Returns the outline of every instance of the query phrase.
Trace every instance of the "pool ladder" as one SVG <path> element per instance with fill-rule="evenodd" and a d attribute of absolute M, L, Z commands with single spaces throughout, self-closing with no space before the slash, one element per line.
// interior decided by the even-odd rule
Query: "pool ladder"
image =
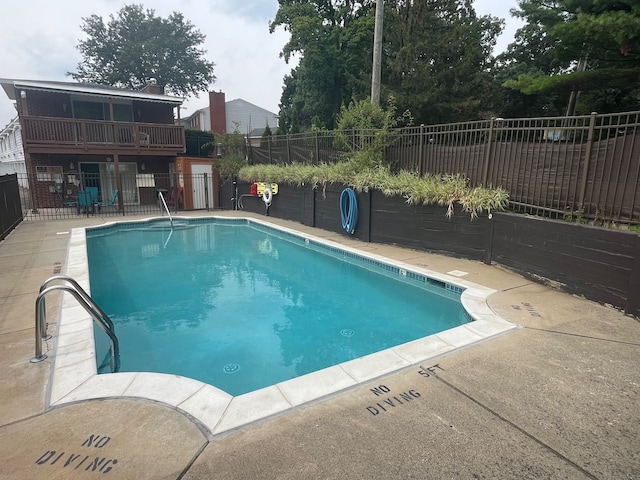
<path fill-rule="evenodd" d="M 79 303 L 108 336 L 110 341 L 111 367 L 111 372 L 117 372 L 119 369 L 119 343 L 115 333 L 113 322 L 85 291 L 73 278 L 63 275 L 54 275 L 43 282 L 40 288 L 38 296 L 35 303 L 35 356 L 31 359 L 31 363 L 36 363 L 42 361 L 48 357 L 42 351 L 42 341 L 52 338 L 47 333 L 46 311 L 45 296 L 49 293 L 56 290 L 62 290 L 71 293 Z M 52 283 L 58 281 L 65 282 L 62 284 L 48 286 Z"/>

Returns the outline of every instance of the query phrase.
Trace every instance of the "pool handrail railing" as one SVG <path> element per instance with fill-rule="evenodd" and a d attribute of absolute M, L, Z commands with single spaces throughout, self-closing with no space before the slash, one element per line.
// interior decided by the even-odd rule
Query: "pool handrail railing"
<path fill-rule="evenodd" d="M 110 318 L 106 314 L 73 278 L 63 275 L 54 275 L 43 282 L 35 303 L 35 356 L 31 359 L 31 363 L 36 363 L 42 361 L 48 357 L 42 351 L 42 341 L 51 338 L 47 333 L 46 310 L 45 296 L 51 291 L 60 290 L 66 291 L 72 294 L 80 304 L 92 317 L 101 328 L 107 335 L 110 341 L 111 361 L 111 368 L 113 373 L 119 371 L 119 343 L 115 334 L 114 325 Z M 72 285 L 66 284 L 47 286 L 54 281 L 63 281 Z"/>
<path fill-rule="evenodd" d="M 173 220 L 169 210 L 166 202 L 162 193 L 163 192 L 158 192 L 158 195 L 162 202 L 167 213 L 169 217 L 172 230 L 173 230 Z"/>

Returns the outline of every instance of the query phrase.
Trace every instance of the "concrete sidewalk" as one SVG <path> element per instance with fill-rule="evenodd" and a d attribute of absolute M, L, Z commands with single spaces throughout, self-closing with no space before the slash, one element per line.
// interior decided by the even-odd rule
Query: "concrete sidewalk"
<path fill-rule="evenodd" d="M 223 435 L 214 436 L 180 410 L 156 402 L 129 398 L 116 398 L 87 401 L 51 409 L 46 404 L 51 365 L 48 360 L 35 364 L 28 363 L 34 353 L 34 303 L 41 282 L 65 267 L 69 231 L 75 227 L 103 223 L 105 219 L 96 217 L 65 221 L 23 223 L 0 244 L 0 479 L 72 479 L 107 474 L 108 478 L 137 479 L 258 479 L 519 478 L 640 478 L 640 370 L 640 322 L 615 310 L 533 283 L 496 266 L 381 245 L 366 244 L 341 235 L 270 218 L 275 223 L 438 272 L 466 272 L 463 279 L 498 290 L 489 300 L 496 313 L 522 327 L 510 333 L 445 355 L 428 364 L 416 366 Z M 53 294 L 47 304 L 50 312 L 57 312 Z"/>

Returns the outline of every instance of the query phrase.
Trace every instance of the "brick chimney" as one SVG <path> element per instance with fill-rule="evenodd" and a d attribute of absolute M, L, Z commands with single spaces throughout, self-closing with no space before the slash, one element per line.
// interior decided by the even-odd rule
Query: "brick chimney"
<path fill-rule="evenodd" d="M 164 89 L 162 86 L 158 85 L 156 79 L 154 78 L 150 78 L 145 86 L 142 90 L 142 92 L 146 93 L 155 94 L 164 94 Z"/>
<path fill-rule="evenodd" d="M 213 92 L 209 92 L 209 99 L 210 115 L 211 131 L 215 133 L 226 133 L 226 116 L 225 95 L 222 91 L 218 92 Z"/>

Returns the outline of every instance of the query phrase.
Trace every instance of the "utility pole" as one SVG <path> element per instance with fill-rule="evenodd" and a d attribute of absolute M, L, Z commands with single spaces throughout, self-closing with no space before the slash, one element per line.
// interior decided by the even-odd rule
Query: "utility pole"
<path fill-rule="evenodd" d="M 577 103 L 579 97 L 581 92 L 577 90 L 572 90 L 571 92 L 566 114 L 567 117 L 574 116 Z M 583 52 L 580 57 L 576 68 L 576 72 L 584 72 L 587 66 L 588 54 L 587 52 Z"/>
<path fill-rule="evenodd" d="M 376 5 L 375 24 L 374 35 L 373 58 L 372 79 L 371 96 L 371 103 L 375 105 L 380 105 L 381 75 L 382 45 L 383 24 L 384 4 L 384 0 L 376 0 Z"/>

